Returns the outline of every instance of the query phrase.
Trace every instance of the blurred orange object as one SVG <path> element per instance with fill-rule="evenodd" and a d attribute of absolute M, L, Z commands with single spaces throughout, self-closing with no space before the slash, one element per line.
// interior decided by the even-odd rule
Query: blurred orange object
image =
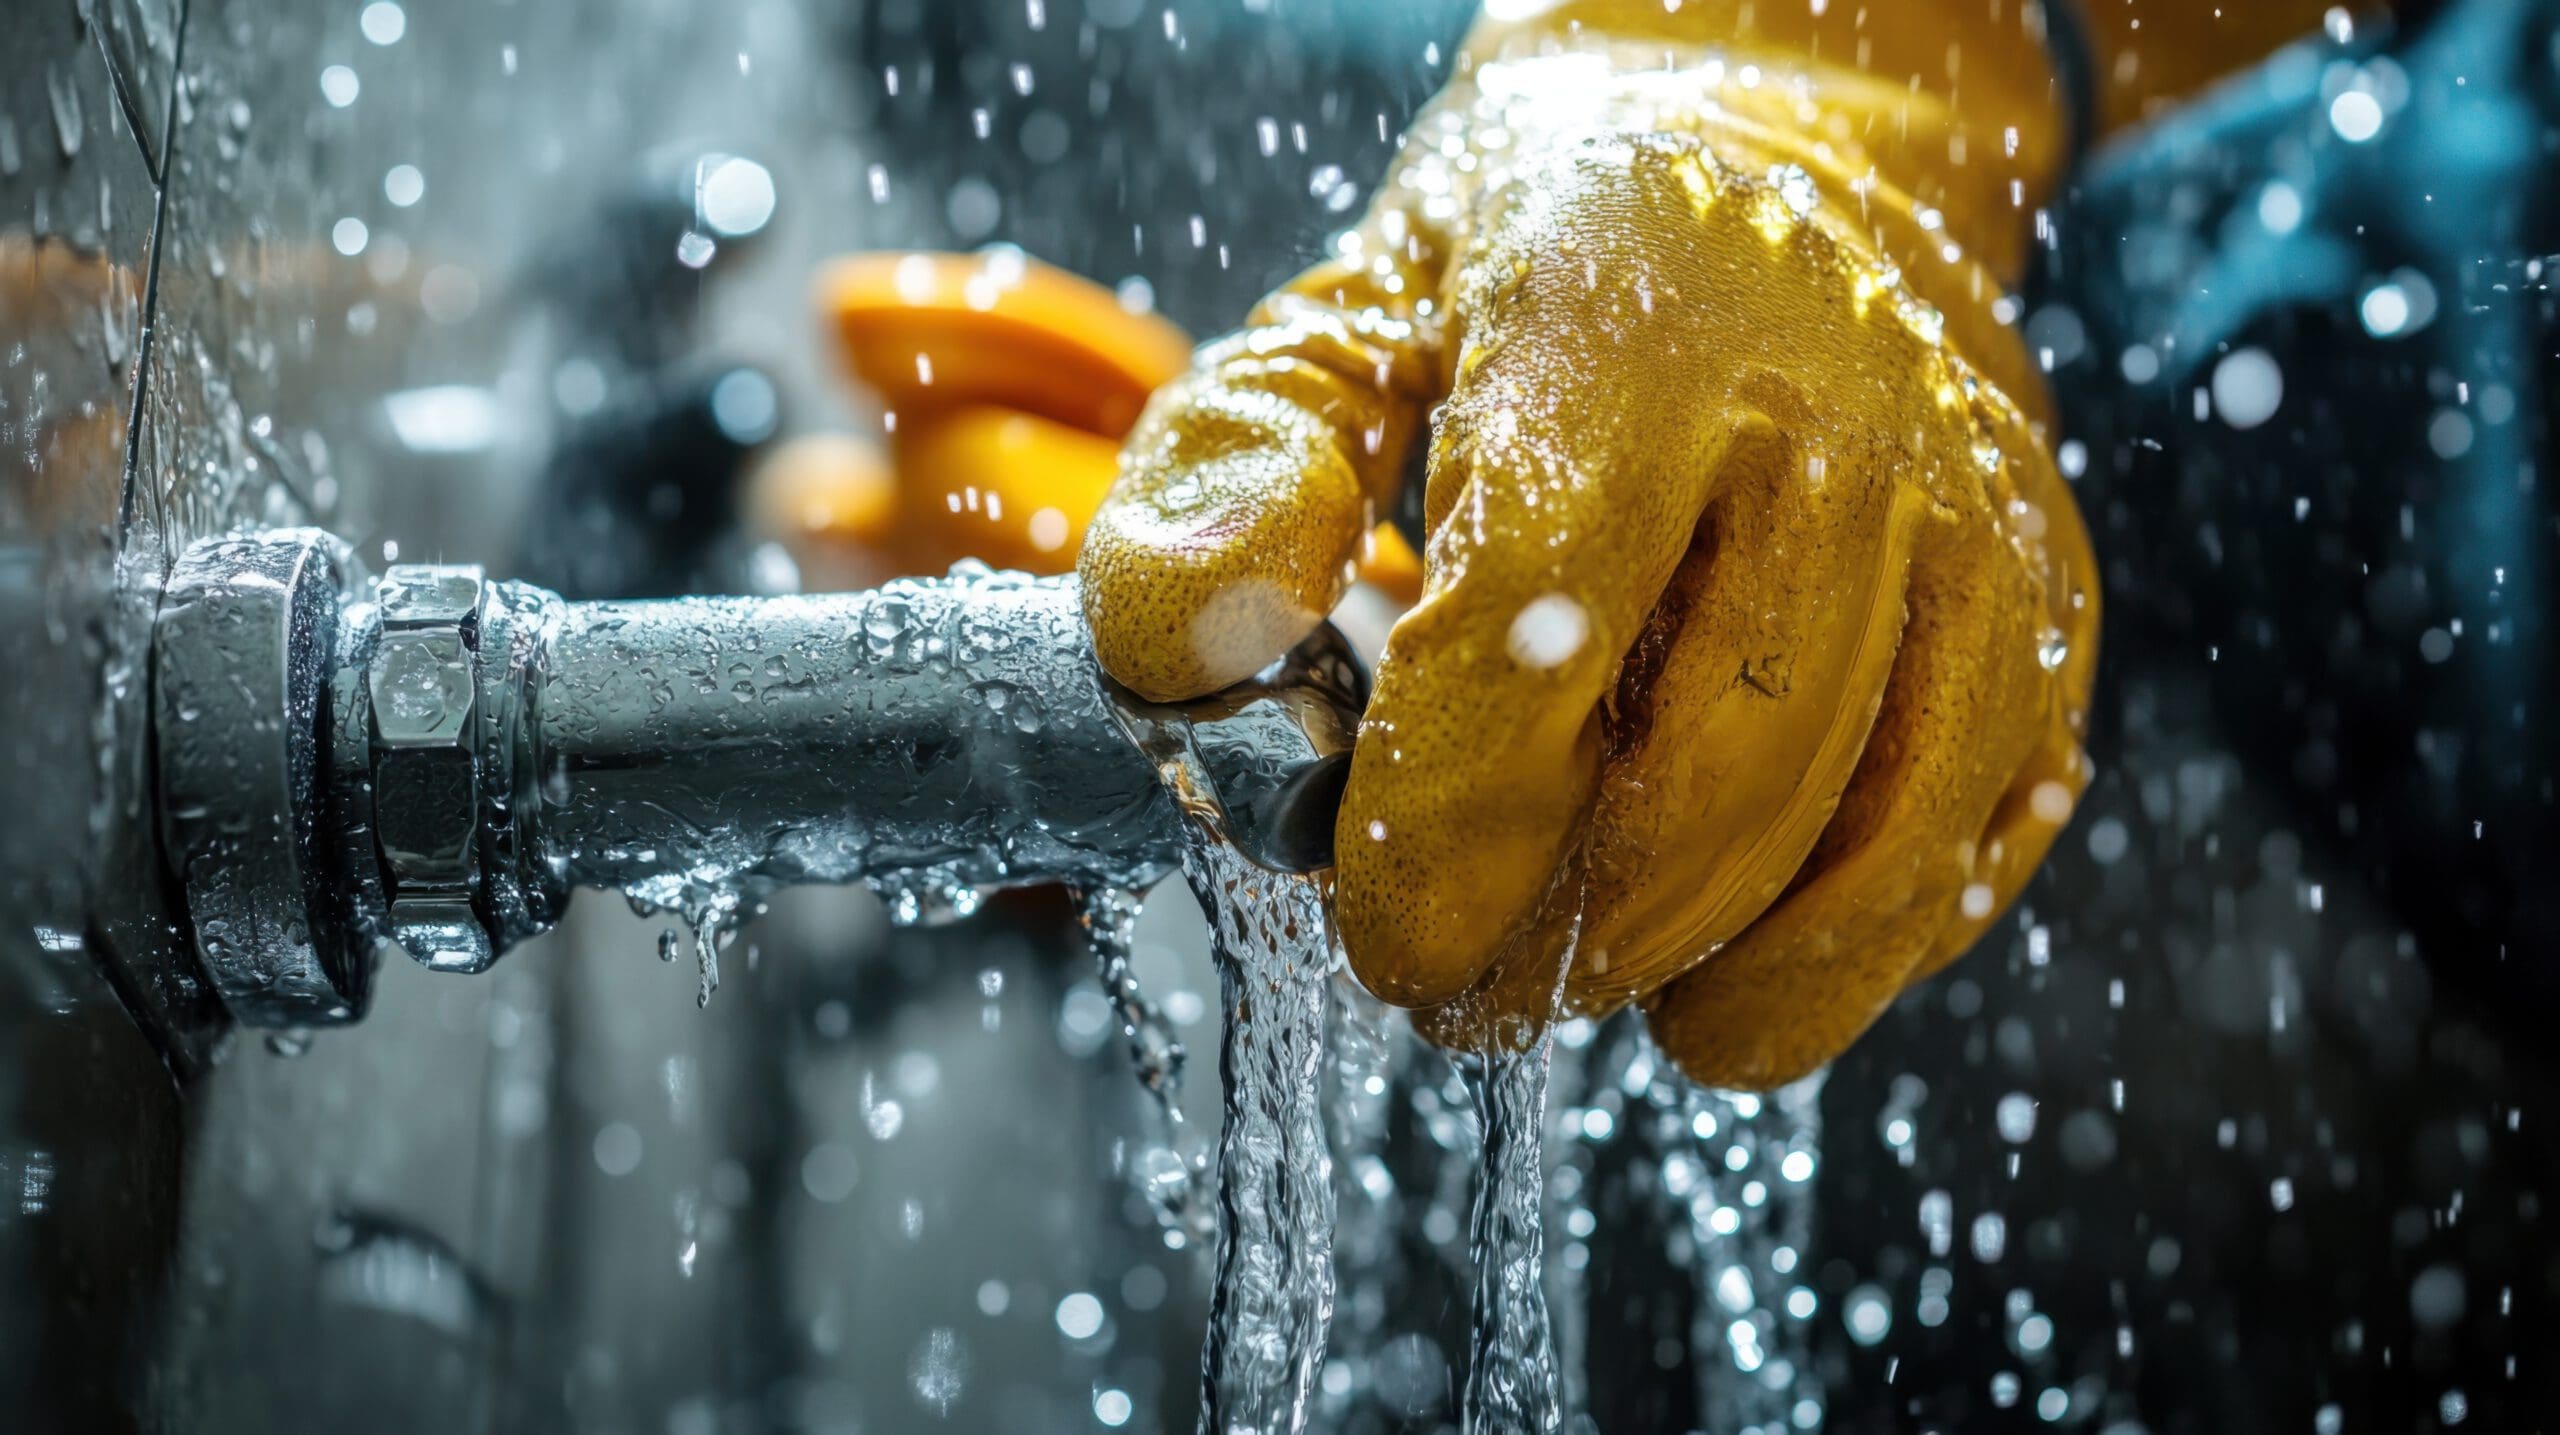
<path fill-rule="evenodd" d="M 897 446 L 898 484 L 901 496 L 902 555 L 928 566 L 944 566 L 960 557 L 975 557 L 997 567 L 1052 573 L 1071 569 L 1087 522 L 1118 471 L 1119 441 L 1016 409 L 984 404 L 938 415 L 901 436 Z"/>
<path fill-rule="evenodd" d="M 1127 432 L 1152 391 L 1188 366 L 1191 344 L 1181 329 L 1156 315 L 1131 312 L 1110 289 L 1006 249 L 975 254 L 877 253 L 838 259 L 823 272 L 817 290 L 855 375 L 890 407 L 901 430 L 955 407 L 988 404 L 1007 406 L 1114 440 Z"/>
<path fill-rule="evenodd" d="M 1158 316 L 1129 310 L 1111 288 L 1000 248 L 975 254 L 875 253 L 838 259 L 824 270 L 816 290 L 850 370 L 893 414 L 890 455 L 850 436 L 825 436 L 786 443 L 765 466 L 757 498 L 768 530 L 798 545 L 863 547 L 897 573 L 940 573 L 961 557 L 1044 574 L 1072 570 L 1089 519 L 1117 474 L 1120 444 L 1153 390 L 1188 366 L 1192 342 L 1180 328 Z M 1399 533 L 1381 524 L 1360 556 L 1360 575 L 1403 604 L 1418 598 L 1422 565 Z"/>
<path fill-rule="evenodd" d="M 880 547 L 891 544 L 897 536 L 899 488 L 887 456 L 873 443 L 847 434 L 813 434 L 776 445 L 758 467 L 752 500 L 758 529 L 789 542 L 844 546 Z"/>
<path fill-rule="evenodd" d="M 1418 601 L 1422 589 L 1423 569 L 1421 560 L 1399 530 L 1391 524 L 1381 523 L 1375 527 L 1361 548 L 1357 561 L 1359 579 L 1376 587 L 1401 605 L 1409 606 Z"/>

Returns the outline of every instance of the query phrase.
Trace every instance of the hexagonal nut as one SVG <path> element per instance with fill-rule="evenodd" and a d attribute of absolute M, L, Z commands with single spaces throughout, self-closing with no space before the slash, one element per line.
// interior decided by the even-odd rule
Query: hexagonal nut
<path fill-rule="evenodd" d="M 494 948 L 470 904 L 476 874 L 479 813 L 477 643 L 484 586 L 478 568 L 404 564 L 391 570 L 376 591 L 383 626 L 366 675 L 371 709 L 374 829 L 389 881 L 393 935 L 420 961 L 439 970 L 477 971 L 489 964 Z"/>
<path fill-rule="evenodd" d="M 439 627 L 459 630 L 466 639 L 475 640 L 484 583 L 483 570 L 473 565 L 408 564 L 391 566 L 376 588 L 385 632 Z"/>
<path fill-rule="evenodd" d="M 441 630 L 385 631 L 379 642 L 368 674 L 375 741 L 385 748 L 460 747 L 467 739 L 476 699 L 475 659 L 460 633 L 449 627 Z"/>
<path fill-rule="evenodd" d="M 393 901 L 390 916 L 395 939 L 419 962 L 438 972 L 471 973 L 487 970 L 496 957 L 491 939 L 467 900 L 456 898 L 407 898 Z"/>
<path fill-rule="evenodd" d="M 462 889 L 470 877 L 477 821 L 475 755 L 460 746 L 433 748 L 382 748 L 374 754 L 374 803 L 376 839 L 392 877 L 395 897 L 425 887 Z"/>

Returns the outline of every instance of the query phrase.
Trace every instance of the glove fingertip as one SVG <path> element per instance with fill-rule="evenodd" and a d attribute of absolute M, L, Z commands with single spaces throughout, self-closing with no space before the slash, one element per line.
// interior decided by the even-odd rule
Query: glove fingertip
<path fill-rule="evenodd" d="M 1479 863 L 1436 858 L 1437 843 L 1403 840 L 1362 790 L 1376 785 L 1361 780 L 1361 757 L 1355 754 L 1352 785 L 1335 828 L 1336 877 L 1333 907 L 1337 930 L 1353 972 L 1374 996 L 1409 1010 L 1438 1007 L 1460 1000 L 1476 987 L 1516 922 L 1503 900 L 1486 890 L 1486 871 Z"/>
<path fill-rule="evenodd" d="M 1157 702 L 1198 697 L 1249 678 L 1313 630 L 1339 598 L 1365 524 L 1366 500 L 1330 433 L 1315 416 L 1264 396 L 1231 394 L 1204 377 L 1167 389 L 1124 453 L 1122 474 L 1090 526 L 1078 565 L 1086 612 L 1103 666 L 1115 679 Z"/>
<path fill-rule="evenodd" d="M 1201 697 L 1248 679 L 1313 630 L 1323 616 L 1282 582 L 1260 571 L 1252 554 L 1241 546 L 1221 544 L 1196 549 L 1168 546 L 1129 531 L 1124 508 L 1108 505 L 1096 515 L 1078 562 L 1084 612 L 1100 665 L 1113 679 L 1149 701 L 1172 702 Z"/>

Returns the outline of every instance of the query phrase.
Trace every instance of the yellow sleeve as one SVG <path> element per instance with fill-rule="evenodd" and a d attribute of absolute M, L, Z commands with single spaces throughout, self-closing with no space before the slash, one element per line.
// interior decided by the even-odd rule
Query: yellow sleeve
<path fill-rule="evenodd" d="M 2367 6 L 2339 7 L 2327 0 L 2101 0 L 2078 0 L 2085 12 L 2101 131 L 2112 131 L 2136 124 L 2224 76 L 2257 62 L 2281 46 L 2316 29 L 2329 9 L 2371 9 Z"/>
<path fill-rule="evenodd" d="M 2102 134 L 2137 122 L 2321 25 L 2329 0 L 1768 0 L 1491 0 L 1461 63 L 1467 67 L 1522 49 L 1586 45 L 1599 36 L 1629 44 L 1720 45 L 1739 55 L 1761 54 L 1792 68 L 1862 82 L 1877 99 L 1847 118 L 1859 131 L 1851 136 L 1929 204 L 1971 222 L 1973 241 L 2004 280 L 2015 282 L 2026 227 L 2003 216 L 2042 202 L 2069 158 L 2072 104 L 2053 62 L 2049 35 L 2079 30 L 2088 47 L 2098 129 Z M 2049 9 L 2060 3 L 2076 7 L 2067 18 Z"/>

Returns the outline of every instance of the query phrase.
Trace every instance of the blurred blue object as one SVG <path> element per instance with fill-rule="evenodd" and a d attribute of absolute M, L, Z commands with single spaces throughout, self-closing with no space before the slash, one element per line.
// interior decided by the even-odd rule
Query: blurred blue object
<path fill-rule="evenodd" d="M 2560 2 L 2463 0 L 2395 31 L 2337 23 L 2165 120 L 2095 154 L 2050 226 L 2049 264 L 2026 336 L 2056 380 L 2077 448 L 2065 450 L 2110 565 L 2111 644 L 2138 662 L 2172 654 L 2207 662 L 2228 725 L 2294 781 L 2306 822 L 2357 853 L 2419 933 L 2485 963 L 2554 930 L 2560 911 L 2535 873 L 2553 851 L 2553 746 L 2539 736 L 2549 698 L 2553 508 L 2545 475 L 2555 313 L 2550 290 L 2560 114 Z"/>

